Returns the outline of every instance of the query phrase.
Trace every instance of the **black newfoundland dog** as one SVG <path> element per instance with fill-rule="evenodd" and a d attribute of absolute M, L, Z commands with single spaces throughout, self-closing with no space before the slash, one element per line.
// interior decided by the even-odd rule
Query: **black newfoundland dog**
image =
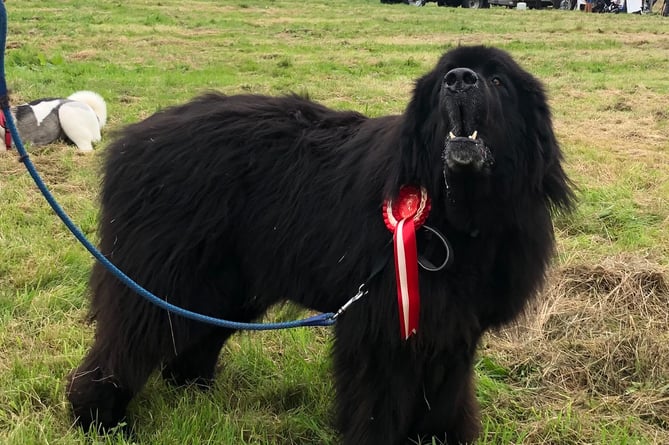
<path fill-rule="evenodd" d="M 550 111 L 541 83 L 500 50 L 483 46 L 459 47 L 444 54 L 433 70 L 418 80 L 411 100 L 403 115 L 370 118 L 351 111 L 335 111 L 298 96 L 276 97 L 206 94 L 186 104 L 170 108 L 129 127 L 108 147 L 101 195 L 100 250 L 122 270 L 152 292 L 181 307 L 215 317 L 247 322 L 258 319 L 275 303 L 287 299 L 318 311 L 337 311 L 365 281 L 369 292 L 341 315 L 336 324 L 333 356 L 338 428 L 346 445 L 376 444 L 395 445 L 430 436 L 450 444 L 474 442 L 480 428 L 472 378 L 476 346 L 483 332 L 513 320 L 541 287 L 555 246 L 551 214 L 571 207 L 573 196 L 552 127 Z M 94 343 L 83 362 L 69 377 L 68 397 L 81 426 L 112 427 L 124 419 L 127 406 L 156 368 L 171 382 L 205 384 L 212 379 L 221 348 L 234 331 L 187 320 L 150 305 L 96 263 L 91 277 L 92 315 L 97 324 Z M 422 188 L 432 202 L 424 224 L 443 234 L 450 244 L 453 260 L 442 270 L 426 271 L 408 257 L 406 270 L 418 269 L 420 310 L 398 297 L 399 263 L 393 260 L 393 235 L 383 221 L 384 202 L 399 203 L 402 186 Z M 442 263 L 446 246 L 423 227 L 417 230 L 419 256 Z M 407 306 L 419 316 L 406 339 L 399 329 Z M 380 258 L 389 258 L 386 267 L 367 280 Z"/>

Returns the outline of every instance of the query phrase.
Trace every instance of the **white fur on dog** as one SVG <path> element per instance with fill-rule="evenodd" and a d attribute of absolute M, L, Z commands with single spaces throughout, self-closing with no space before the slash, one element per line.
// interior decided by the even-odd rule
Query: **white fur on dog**
<path fill-rule="evenodd" d="M 58 106 L 62 103 L 62 100 L 56 99 L 57 100 L 45 101 L 40 103 L 32 107 L 34 114 L 37 120 L 38 125 L 42 123 L 45 118 Z"/>
<path fill-rule="evenodd" d="M 69 96 L 68 99 L 71 100 L 85 103 L 92 108 L 98 119 L 100 128 L 105 126 L 107 118 L 107 113 L 106 104 L 103 98 L 97 93 L 90 91 L 78 91 Z"/>
<path fill-rule="evenodd" d="M 91 151 L 93 148 L 92 143 L 101 141 L 101 127 L 99 123 L 98 118 L 92 108 L 83 102 L 66 102 L 59 108 L 58 113 L 62 129 L 69 139 L 82 151 Z"/>

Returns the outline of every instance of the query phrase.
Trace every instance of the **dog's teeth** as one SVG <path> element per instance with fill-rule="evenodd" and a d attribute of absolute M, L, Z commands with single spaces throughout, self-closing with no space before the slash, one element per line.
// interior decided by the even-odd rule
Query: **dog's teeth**
<path fill-rule="evenodd" d="M 469 138 L 474 140 L 477 139 L 478 132 L 475 130 L 469 137 Z"/>
<path fill-rule="evenodd" d="M 450 131 L 448 137 L 449 135 L 449 139 L 454 139 L 456 137 L 452 131 Z"/>

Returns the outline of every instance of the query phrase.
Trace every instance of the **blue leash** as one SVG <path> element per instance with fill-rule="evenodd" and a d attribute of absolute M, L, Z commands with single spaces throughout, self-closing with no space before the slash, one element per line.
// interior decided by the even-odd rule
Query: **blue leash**
<path fill-rule="evenodd" d="M 0 106 L 5 117 L 7 129 L 10 131 L 20 158 L 37 186 L 53 210 L 72 233 L 93 256 L 99 262 L 129 288 L 160 308 L 185 318 L 225 328 L 237 330 L 272 330 L 311 326 L 330 326 L 334 324 L 338 316 L 352 304 L 367 293 L 365 281 L 359 288 L 357 294 L 350 299 L 337 313 L 325 313 L 303 319 L 285 322 L 265 323 L 244 323 L 221 319 L 190 311 L 171 304 L 143 288 L 114 265 L 98 250 L 91 243 L 60 206 L 43 182 L 22 143 L 10 111 L 9 100 L 5 74 L 5 53 L 7 30 L 7 14 L 4 2 L 0 1 Z M 379 272 L 386 265 L 384 261 L 376 266 L 369 278 L 370 279 Z"/>

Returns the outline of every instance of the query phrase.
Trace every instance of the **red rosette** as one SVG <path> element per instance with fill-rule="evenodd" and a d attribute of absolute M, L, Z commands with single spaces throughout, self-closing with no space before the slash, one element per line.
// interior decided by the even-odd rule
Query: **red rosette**
<path fill-rule="evenodd" d="M 387 228 L 394 233 L 398 223 L 400 220 L 413 217 L 415 227 L 418 228 L 424 223 L 428 216 L 431 208 L 431 202 L 426 189 L 424 187 L 420 187 L 409 185 L 401 186 L 398 196 L 395 200 L 385 200 L 383 207 L 383 217 Z"/>
<path fill-rule="evenodd" d="M 418 269 L 417 248 L 415 230 L 421 226 L 428 217 L 431 205 L 429 197 L 425 188 L 413 186 L 401 186 L 397 199 L 384 201 L 383 210 L 384 222 L 393 235 L 399 317 L 402 338 L 406 340 L 418 330 L 420 307 L 420 301 L 418 279 Z"/>

